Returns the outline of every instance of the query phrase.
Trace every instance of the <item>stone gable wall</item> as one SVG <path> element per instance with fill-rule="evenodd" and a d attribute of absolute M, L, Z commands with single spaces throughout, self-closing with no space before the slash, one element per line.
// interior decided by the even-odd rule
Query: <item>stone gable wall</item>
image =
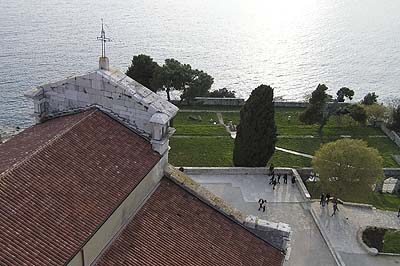
<path fill-rule="evenodd" d="M 42 93 L 34 97 L 35 107 L 35 114 L 38 119 L 48 116 L 95 105 L 112 114 L 139 131 L 150 136 L 152 127 L 149 123 L 150 118 L 158 111 L 151 107 L 147 107 L 142 103 L 143 99 L 148 96 L 143 92 L 140 94 L 125 90 L 113 81 L 95 72 L 90 74 L 68 79 L 58 82 L 41 86 Z"/>

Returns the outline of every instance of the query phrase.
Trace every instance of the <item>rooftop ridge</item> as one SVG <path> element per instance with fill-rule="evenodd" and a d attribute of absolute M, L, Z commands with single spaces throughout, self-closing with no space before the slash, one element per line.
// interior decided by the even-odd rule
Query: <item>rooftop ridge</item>
<path fill-rule="evenodd" d="M 169 164 L 167 167 L 165 176 L 174 183 L 207 205 L 223 215 L 246 230 L 248 232 L 254 236 L 261 240 L 273 248 L 285 254 L 284 250 L 273 245 L 266 240 L 256 234 L 250 230 L 244 225 L 246 221 L 243 213 L 233 208 L 228 204 L 224 200 L 210 192 L 199 184 L 186 175 L 182 172 L 178 170 L 173 166 Z"/>
<path fill-rule="evenodd" d="M 12 166 L 1 173 L 0 174 L 0 182 L 7 175 L 15 170 L 41 152 L 46 148 L 50 147 L 52 145 L 58 140 L 71 130 L 89 117 L 96 112 L 96 109 L 91 110 L 88 110 L 89 113 L 80 119 L 72 125 L 68 127 L 58 134 L 57 134 L 45 143 L 37 148 L 21 160 L 13 165 Z"/>

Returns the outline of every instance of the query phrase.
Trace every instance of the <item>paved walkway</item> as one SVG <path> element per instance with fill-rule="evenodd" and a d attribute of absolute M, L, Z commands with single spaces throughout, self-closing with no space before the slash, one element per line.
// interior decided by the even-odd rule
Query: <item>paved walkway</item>
<path fill-rule="evenodd" d="M 201 184 L 215 194 L 221 197 L 227 202 L 247 215 L 251 214 L 270 221 L 287 223 L 292 227 L 291 246 L 292 248 L 289 260 L 284 264 L 288 266 L 331 266 L 336 265 L 334 260 L 316 225 L 309 212 L 310 203 L 304 203 L 303 198 L 296 185 L 288 184 L 283 184 L 283 180 L 277 186 L 275 190 L 272 190 L 272 186 L 268 184 L 268 178 L 264 175 L 190 175 L 194 180 Z M 259 197 L 268 200 L 266 213 L 258 212 L 258 202 Z"/>
<path fill-rule="evenodd" d="M 400 228 L 400 219 L 396 217 L 396 212 L 383 211 L 379 210 L 374 210 L 366 208 L 352 207 L 339 205 L 339 213 L 331 218 L 333 210 L 331 205 L 322 209 L 318 202 L 313 202 L 311 206 L 317 217 L 318 222 L 327 235 L 334 249 L 342 259 L 347 266 L 365 266 L 386 265 L 384 266 L 400 265 L 400 257 L 384 256 L 374 256 L 368 255 L 366 251 L 361 247 L 357 240 L 356 236 L 358 229 L 362 226 L 378 226 L 394 228 Z"/>
<path fill-rule="evenodd" d="M 291 154 L 300 156 L 312 159 L 314 157 L 311 155 L 302 153 L 291 150 L 286 149 L 278 147 L 275 147 L 275 149 L 281 151 Z"/>

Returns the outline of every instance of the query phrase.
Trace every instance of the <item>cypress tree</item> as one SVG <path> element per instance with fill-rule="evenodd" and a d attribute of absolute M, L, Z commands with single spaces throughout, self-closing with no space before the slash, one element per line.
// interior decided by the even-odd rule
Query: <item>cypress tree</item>
<path fill-rule="evenodd" d="M 270 86 L 265 85 L 261 85 L 253 90 L 249 98 L 243 107 L 240 112 L 240 124 L 238 125 L 233 154 L 233 162 L 235 166 L 248 167 L 265 167 L 275 151 L 276 135 L 276 127 L 274 117 L 273 90 Z"/>

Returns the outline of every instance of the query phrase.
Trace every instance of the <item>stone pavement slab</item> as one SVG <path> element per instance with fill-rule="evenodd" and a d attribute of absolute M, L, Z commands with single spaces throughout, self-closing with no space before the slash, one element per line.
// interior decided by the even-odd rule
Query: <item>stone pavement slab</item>
<path fill-rule="evenodd" d="M 215 189 L 219 188 L 219 194 L 222 198 L 229 197 L 230 190 L 228 188 L 225 194 L 223 190 L 230 187 L 239 188 L 242 194 L 242 198 L 241 201 L 248 202 L 258 202 L 259 198 L 263 198 L 270 202 L 302 202 L 303 198 L 296 184 L 292 185 L 289 179 L 288 184 L 283 184 L 283 178 L 280 179 L 281 184 L 278 184 L 274 190 L 272 189 L 272 185 L 269 185 L 269 177 L 265 175 L 215 175 L 211 176 L 207 175 L 190 175 L 195 181 L 202 184 L 212 191 Z"/>
<path fill-rule="evenodd" d="M 312 219 L 309 211 L 310 203 L 305 203 L 296 185 L 288 184 L 278 184 L 276 190 L 272 190 L 272 186 L 268 184 L 269 180 L 267 176 L 263 175 L 191 175 L 189 176 L 234 207 L 247 215 L 256 215 L 263 219 L 274 222 L 283 222 L 289 224 L 292 229 L 291 239 L 290 243 L 292 247 L 289 260 L 284 264 L 288 266 L 332 266 L 336 264 L 313 219 Z M 257 202 L 260 197 L 268 200 L 266 213 L 258 211 L 258 204 Z"/>
<path fill-rule="evenodd" d="M 317 222 L 321 225 L 334 249 L 340 256 L 346 265 L 360 265 L 365 266 L 386 265 L 390 266 L 395 265 L 400 265 L 400 257 L 384 256 L 383 255 L 373 256 L 369 255 L 361 246 L 357 240 L 357 232 L 360 227 L 369 226 L 377 226 L 393 228 L 400 228 L 400 219 L 396 217 L 396 212 L 383 211 L 366 208 L 354 207 L 339 205 L 339 211 L 335 216 L 331 216 L 333 211 L 331 204 L 324 208 L 320 207 L 319 202 L 313 202 L 311 206 L 317 218 Z"/>

